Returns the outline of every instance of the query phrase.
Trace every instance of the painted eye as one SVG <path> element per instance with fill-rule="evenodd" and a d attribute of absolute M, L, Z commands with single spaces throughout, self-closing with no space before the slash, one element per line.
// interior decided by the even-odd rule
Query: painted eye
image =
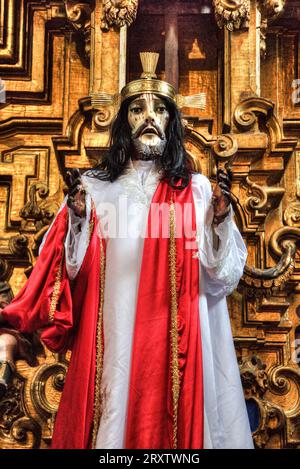
<path fill-rule="evenodd" d="M 166 107 L 162 105 L 163 106 L 159 106 L 156 108 L 156 112 L 160 113 L 164 113 L 166 111 Z"/>
<path fill-rule="evenodd" d="M 142 108 L 138 106 L 134 106 L 136 107 L 133 107 L 129 110 L 133 113 L 136 114 L 140 114 L 142 112 Z"/>

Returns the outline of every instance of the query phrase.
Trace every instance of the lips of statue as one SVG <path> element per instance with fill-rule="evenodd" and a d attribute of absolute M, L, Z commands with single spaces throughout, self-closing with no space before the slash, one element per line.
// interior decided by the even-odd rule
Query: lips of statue
<path fill-rule="evenodd" d="M 150 146 L 155 146 L 165 139 L 165 134 L 169 121 L 169 113 L 163 99 L 156 95 L 151 93 L 146 93 L 140 95 L 130 103 L 128 110 L 128 121 L 132 131 L 132 139 L 138 139 L 142 144 Z"/>

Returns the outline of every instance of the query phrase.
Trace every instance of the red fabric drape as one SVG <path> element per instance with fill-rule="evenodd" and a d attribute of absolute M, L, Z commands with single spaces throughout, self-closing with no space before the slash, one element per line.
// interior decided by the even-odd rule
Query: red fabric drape
<path fill-rule="evenodd" d="M 145 238 L 138 295 L 131 370 L 125 448 L 168 449 L 173 447 L 173 416 L 171 368 L 170 329 L 169 238 L 162 238 L 161 217 L 159 221 L 161 236 L 156 238 L 150 236 Z M 180 237 L 180 228 L 189 222 L 194 234 L 196 229 L 196 219 L 191 184 L 183 191 L 173 190 L 164 182 L 160 182 L 151 204 L 170 204 L 171 196 L 176 208 L 177 217 L 176 260 L 176 271 L 178 318 L 178 335 L 180 382 L 180 392 L 178 412 L 178 448 L 194 449 L 203 447 L 203 390 L 201 344 L 199 318 L 199 270 L 198 259 L 193 257 L 194 250 L 187 244 L 191 239 L 183 232 Z M 191 216 L 189 220 L 180 217 L 184 204 L 190 204 Z M 148 234 L 155 232 L 154 222 L 149 212 L 148 227 Z M 163 216 L 165 221 L 166 211 Z"/>
<path fill-rule="evenodd" d="M 96 333 L 99 305 L 100 269 L 100 243 L 96 228 L 96 220 L 94 212 L 91 221 L 94 227 L 89 246 L 83 264 L 72 288 L 66 273 L 65 263 L 63 260 L 64 246 L 68 217 L 66 206 L 58 215 L 47 237 L 46 242 L 28 281 L 10 305 L 3 310 L 3 317 L 15 328 L 22 332 L 30 332 L 42 327 L 41 338 L 47 347 L 54 352 L 62 351 L 71 348 L 72 354 L 55 424 L 51 448 L 70 449 L 81 449 L 88 448 L 90 444 L 93 421 L 93 413 L 96 363 Z M 61 282 L 53 321 L 49 321 L 50 306 L 58 270 L 62 261 Z"/>

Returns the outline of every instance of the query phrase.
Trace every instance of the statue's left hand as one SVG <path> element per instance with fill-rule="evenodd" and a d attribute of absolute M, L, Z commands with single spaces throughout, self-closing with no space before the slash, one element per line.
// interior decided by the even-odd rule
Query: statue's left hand
<path fill-rule="evenodd" d="M 231 199 L 232 172 L 229 168 L 227 169 L 217 169 L 217 183 L 214 189 L 212 196 L 212 202 L 214 209 L 214 216 L 213 223 L 217 225 L 223 221 L 226 218 L 230 211 Z"/>
<path fill-rule="evenodd" d="M 75 168 L 75 169 L 67 171 L 65 180 L 68 187 L 68 191 L 67 204 L 74 212 L 78 216 L 82 218 L 86 217 L 86 204 L 85 199 L 86 193 L 82 183 L 82 181 L 79 169 Z"/>

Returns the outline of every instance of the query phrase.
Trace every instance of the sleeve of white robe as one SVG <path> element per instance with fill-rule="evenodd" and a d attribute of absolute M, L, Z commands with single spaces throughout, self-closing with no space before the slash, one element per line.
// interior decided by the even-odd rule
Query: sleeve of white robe
<path fill-rule="evenodd" d="M 200 174 L 193 176 L 193 192 L 195 200 L 196 210 L 203 212 L 196 217 L 198 221 L 197 234 L 200 261 L 204 271 L 205 279 L 205 292 L 215 296 L 227 296 L 236 288 L 242 275 L 247 256 L 247 250 L 241 235 L 236 226 L 232 216 L 232 208 L 230 213 L 224 221 L 214 228 L 215 232 L 218 236 L 219 240 L 219 245 L 217 251 L 213 245 L 213 230 L 212 226 L 213 214 L 213 207 L 211 203 L 212 191 L 210 181 L 204 176 Z"/>
<path fill-rule="evenodd" d="M 69 217 L 67 234 L 65 240 L 65 259 L 67 272 L 70 279 L 72 280 L 77 276 L 83 261 L 89 242 L 89 224 L 91 213 L 91 198 L 89 194 L 86 195 L 86 218 L 81 218 L 75 215 L 74 211 L 70 208 L 68 208 Z M 44 236 L 39 249 L 39 254 L 41 253 L 49 231 L 55 219 L 54 219 Z M 66 196 L 56 216 L 60 212 L 67 202 L 67 198 Z"/>

